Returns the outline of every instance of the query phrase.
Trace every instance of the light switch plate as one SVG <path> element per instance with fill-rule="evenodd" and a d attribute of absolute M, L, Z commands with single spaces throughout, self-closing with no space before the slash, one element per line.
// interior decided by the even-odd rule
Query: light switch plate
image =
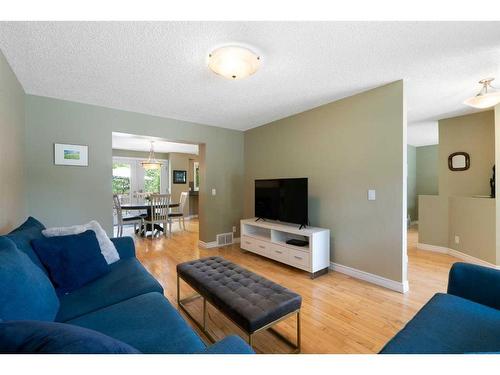
<path fill-rule="evenodd" d="M 215 196 L 216 194 L 216 189 L 214 188 L 212 188 L 212 195 Z"/>
<path fill-rule="evenodd" d="M 459 244 L 460 242 L 460 237 L 457 235 L 455 235 L 454 241 L 455 239 L 455 244 Z"/>
<path fill-rule="evenodd" d="M 369 190 L 368 191 L 368 200 L 371 201 L 375 201 L 376 199 L 376 190 L 371 189 Z"/>

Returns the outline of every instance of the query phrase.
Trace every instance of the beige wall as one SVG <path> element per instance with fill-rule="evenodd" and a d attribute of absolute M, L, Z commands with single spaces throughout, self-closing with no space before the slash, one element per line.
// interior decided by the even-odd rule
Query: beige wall
<path fill-rule="evenodd" d="M 0 234 L 10 231 L 24 220 L 26 215 L 26 209 L 24 196 L 25 186 L 25 151 L 24 147 L 25 95 L 24 91 L 1 51 L 0 52 Z"/>
<path fill-rule="evenodd" d="M 495 145 L 494 112 L 490 110 L 483 112 L 441 120 L 439 122 L 439 194 L 447 196 L 457 196 L 490 195 L 489 179 L 492 173 L 492 168 L 495 163 Z M 470 169 L 465 171 L 450 171 L 448 167 L 448 157 L 451 153 L 460 151 L 467 152 L 470 156 Z"/>
<path fill-rule="evenodd" d="M 500 166 L 500 103 L 494 109 L 495 131 L 495 151 L 496 149 L 495 158 L 496 171 L 498 175 L 498 166 Z M 496 220 L 495 226 L 496 238 L 496 264 L 500 266 L 500 220 Z M 496 196 L 495 203 L 496 209 L 496 213 L 495 218 L 500 218 L 500 187 L 498 183 L 495 184 L 496 191 L 495 196 Z"/>
<path fill-rule="evenodd" d="M 419 222 L 418 226 L 419 232 L 419 243 L 436 246 L 444 247 L 448 247 L 449 217 L 449 200 L 448 196 L 436 195 L 419 195 L 419 203 L 418 207 L 419 215 Z"/>
<path fill-rule="evenodd" d="M 421 214 L 419 222 L 419 243 L 452 249 L 490 263 L 495 264 L 496 258 L 495 199 L 437 195 L 433 196 L 420 195 L 419 200 L 419 210 Z M 458 244 L 454 239 L 458 236 Z"/>
<path fill-rule="evenodd" d="M 405 115 L 403 81 L 393 83 L 298 114 L 245 132 L 245 217 L 254 217 L 254 180 L 258 178 L 307 177 L 309 181 L 309 216 L 311 225 L 331 229 L 331 261 L 400 282 L 403 280 L 403 251 L 406 247 L 402 220 L 406 215 L 406 183 L 403 176 L 404 163 L 406 163 Z M 377 201 L 367 201 L 367 189 L 377 189 Z"/>
<path fill-rule="evenodd" d="M 493 110 L 447 119 L 439 120 L 439 150 L 438 154 L 439 188 L 439 196 L 427 196 L 423 195 L 419 197 L 419 243 L 449 248 L 493 264 L 498 264 L 497 253 L 497 239 L 496 200 L 487 198 L 474 198 L 473 195 L 490 195 L 489 179 L 492 173 L 491 169 L 495 161 L 495 124 L 494 111 Z M 466 171 L 450 171 L 448 167 L 448 157 L 452 152 L 464 151 L 470 154 L 470 169 Z M 417 171 L 418 169 L 418 150 L 417 152 Z M 458 243 L 454 237 L 458 236 Z"/>
<path fill-rule="evenodd" d="M 487 198 L 455 197 L 450 197 L 449 209 L 449 230 L 448 247 L 466 254 L 493 264 L 496 264 L 496 241 L 495 200 Z M 459 243 L 455 243 L 455 236 L 459 236 Z"/>

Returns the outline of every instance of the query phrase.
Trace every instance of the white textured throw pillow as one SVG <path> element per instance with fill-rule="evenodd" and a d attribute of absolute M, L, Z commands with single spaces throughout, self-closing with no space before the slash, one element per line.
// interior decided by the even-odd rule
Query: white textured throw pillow
<path fill-rule="evenodd" d="M 79 234 L 84 232 L 88 230 L 92 230 L 95 232 L 100 248 L 101 252 L 105 259 L 108 264 L 112 264 L 120 259 L 118 252 L 112 241 L 109 238 L 106 233 L 97 221 L 93 220 L 86 224 L 67 227 L 60 227 L 48 228 L 42 231 L 42 234 L 47 237 L 63 236 L 68 235 Z"/>

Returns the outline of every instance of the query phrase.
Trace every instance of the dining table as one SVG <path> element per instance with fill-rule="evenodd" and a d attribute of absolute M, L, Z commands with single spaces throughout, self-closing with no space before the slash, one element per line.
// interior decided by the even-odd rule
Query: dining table
<path fill-rule="evenodd" d="M 147 210 L 147 217 L 151 217 L 151 203 L 129 203 L 127 204 L 121 204 L 121 209 L 124 211 L 142 211 Z M 151 224 L 147 224 L 145 230 L 141 228 L 137 229 L 135 233 L 139 234 L 139 232 L 141 236 L 144 236 L 146 232 L 152 230 Z M 180 206 L 180 203 L 170 203 L 168 208 L 175 208 Z M 155 224 L 154 227 L 155 230 L 162 231 L 165 229 L 160 226 L 161 225 Z"/>

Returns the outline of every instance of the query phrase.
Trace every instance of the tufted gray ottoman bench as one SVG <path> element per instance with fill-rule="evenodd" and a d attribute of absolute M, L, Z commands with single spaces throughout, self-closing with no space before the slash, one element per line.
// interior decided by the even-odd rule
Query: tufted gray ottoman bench
<path fill-rule="evenodd" d="M 253 346 L 253 335 L 260 331 L 268 329 L 274 334 L 292 346 L 295 352 L 300 352 L 300 318 L 301 296 L 265 278 L 243 268 L 220 257 L 208 257 L 177 265 L 177 299 L 179 306 L 199 327 L 211 341 L 215 341 L 207 330 L 207 312 L 206 305 L 207 301 L 214 306 L 247 334 L 249 345 Z M 290 341 L 271 327 L 275 324 L 296 314 L 296 325 L 297 329 L 296 344 Z M 185 306 L 186 303 L 200 297 L 203 298 L 203 320 L 201 324 L 189 313 Z M 180 299 L 180 282 L 181 278 L 199 294 L 184 299 Z"/>

